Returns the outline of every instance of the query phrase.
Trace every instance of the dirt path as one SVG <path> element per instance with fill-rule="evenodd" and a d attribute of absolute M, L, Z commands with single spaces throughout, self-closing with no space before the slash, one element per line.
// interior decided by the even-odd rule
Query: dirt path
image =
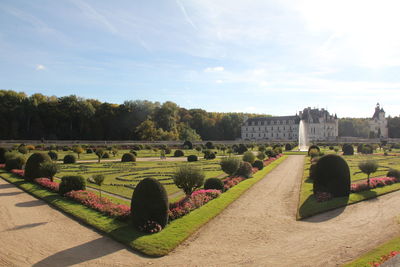
<path fill-rule="evenodd" d="M 400 213 L 400 191 L 373 200 L 350 206 L 340 211 L 336 210 L 299 222 L 295 220 L 299 183 L 302 172 L 304 156 L 291 156 L 264 179 L 258 183 L 217 217 L 206 225 L 169 255 L 161 258 L 147 258 L 128 251 L 125 247 L 83 226 L 0 179 L 0 242 L 2 246 L 0 253 L 0 265 L 66 266 L 76 264 L 87 266 L 141 266 L 151 264 L 155 266 L 211 266 L 236 265 L 259 266 L 337 266 L 358 256 L 390 238 L 400 234 L 400 228 L 395 219 Z"/>

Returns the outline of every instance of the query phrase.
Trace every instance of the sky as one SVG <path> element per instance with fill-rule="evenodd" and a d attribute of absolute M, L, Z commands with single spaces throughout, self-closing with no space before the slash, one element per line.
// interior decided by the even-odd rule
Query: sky
<path fill-rule="evenodd" d="M 40 0 L 0 0 L 0 88 L 56 96 L 75 95 L 111 103 L 122 103 L 126 100 L 172 101 L 185 108 L 201 108 L 208 111 L 261 113 L 275 115 L 292 115 L 306 107 L 325 108 L 341 117 L 372 117 L 377 101 L 388 115 L 400 116 L 400 37 L 398 33 L 400 2 L 396 0 L 371 1 L 367 0 L 245 0 L 158 0 L 144 1 L 66 0 L 62 1 Z"/>

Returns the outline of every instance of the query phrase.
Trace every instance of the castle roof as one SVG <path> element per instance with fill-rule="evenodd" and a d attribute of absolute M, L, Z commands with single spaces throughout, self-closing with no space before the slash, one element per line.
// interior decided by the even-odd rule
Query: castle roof
<path fill-rule="evenodd" d="M 300 119 L 300 117 L 296 115 L 294 116 L 281 116 L 265 117 L 261 117 L 249 118 L 246 122 L 250 123 L 255 122 L 255 124 L 258 124 L 258 122 L 262 122 L 279 121 L 284 121 L 294 120 L 295 123 L 299 123 Z"/>

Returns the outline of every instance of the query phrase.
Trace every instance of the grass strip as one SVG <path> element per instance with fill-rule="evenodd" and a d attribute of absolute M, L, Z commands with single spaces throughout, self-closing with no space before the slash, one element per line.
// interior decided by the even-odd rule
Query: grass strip
<path fill-rule="evenodd" d="M 385 255 L 387 255 L 392 251 L 400 251 L 400 237 L 397 237 L 368 252 L 357 259 L 351 262 L 344 265 L 343 267 L 367 267 L 371 266 L 370 262 L 376 262 L 380 261 L 381 257 Z"/>
<path fill-rule="evenodd" d="M 75 217 L 80 221 L 85 223 L 107 234 L 114 239 L 129 246 L 135 250 L 151 256 L 163 256 L 169 253 L 203 225 L 212 219 L 220 213 L 228 206 L 237 199 L 253 185 L 263 178 L 283 161 L 288 157 L 283 155 L 282 157 L 273 162 L 260 171 L 255 174 L 253 178 L 245 180 L 224 193 L 219 197 L 211 201 L 205 205 L 180 218 L 173 221 L 164 229 L 160 232 L 155 234 L 145 234 L 134 229 L 129 223 L 108 217 L 98 212 L 45 189 L 39 185 L 27 182 L 10 173 L 4 171 L 0 171 L 1 177 L 11 183 L 19 187 L 30 194 L 43 200 L 62 211 Z"/>

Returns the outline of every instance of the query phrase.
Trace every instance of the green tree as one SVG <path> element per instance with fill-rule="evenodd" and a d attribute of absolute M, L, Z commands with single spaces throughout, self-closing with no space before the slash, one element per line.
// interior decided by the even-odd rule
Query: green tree
<path fill-rule="evenodd" d="M 367 174 L 367 179 L 368 189 L 370 186 L 370 174 L 376 172 L 378 168 L 379 167 L 377 162 L 372 160 L 367 160 L 369 161 L 361 162 L 358 164 L 359 168 L 363 173 Z"/>
<path fill-rule="evenodd" d="M 97 186 L 98 185 L 100 188 L 99 187 L 100 196 L 100 200 L 101 198 L 102 188 L 101 188 L 103 183 L 105 179 L 105 176 L 101 174 L 97 174 L 93 176 L 93 180 Z"/>
<path fill-rule="evenodd" d="M 203 172 L 198 168 L 194 166 L 188 164 L 182 166 L 174 173 L 172 177 L 174 182 L 177 187 L 183 190 L 186 195 L 191 195 L 194 190 L 201 187 L 204 183 L 205 176 Z"/>

